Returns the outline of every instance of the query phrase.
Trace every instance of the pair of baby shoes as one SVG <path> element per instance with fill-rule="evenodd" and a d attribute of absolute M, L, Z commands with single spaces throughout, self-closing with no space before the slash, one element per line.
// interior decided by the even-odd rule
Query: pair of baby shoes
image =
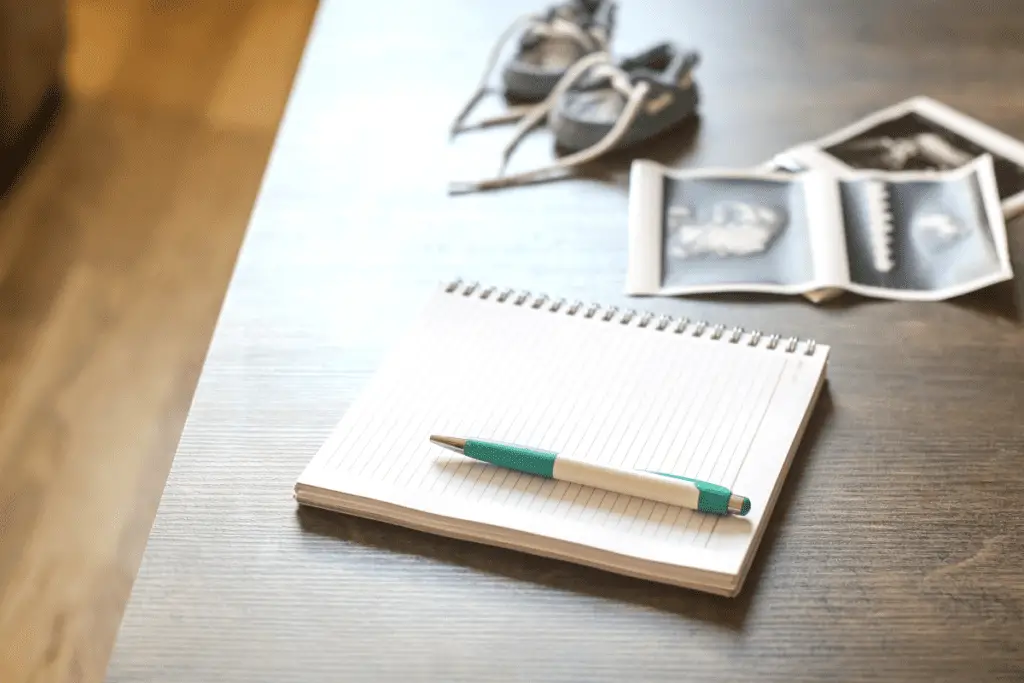
<path fill-rule="evenodd" d="M 488 179 L 451 183 L 451 194 L 513 186 L 553 179 L 610 151 L 648 140 L 676 128 L 696 112 L 699 96 L 692 74 L 700 55 L 670 43 L 660 43 L 634 56 L 615 60 L 608 49 L 614 32 L 616 5 L 614 0 L 568 0 L 539 15 L 533 14 L 519 18 L 497 39 L 479 86 L 453 122 L 452 136 L 468 128 L 465 121 L 472 110 L 491 89 L 487 83 L 506 43 L 518 34 L 518 45 L 501 70 L 506 99 L 514 103 L 504 114 L 478 122 L 474 127 L 519 121 L 512 138 L 505 148 L 497 176 Z M 546 167 L 515 174 L 504 173 L 510 157 L 523 138 L 544 120 L 553 133 L 557 147 L 568 153 Z"/>

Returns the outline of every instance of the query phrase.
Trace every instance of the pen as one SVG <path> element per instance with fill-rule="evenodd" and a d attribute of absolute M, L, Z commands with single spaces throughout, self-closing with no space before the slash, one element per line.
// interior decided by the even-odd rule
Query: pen
<path fill-rule="evenodd" d="M 477 460 L 487 462 L 504 468 L 609 491 L 719 515 L 733 514 L 742 516 L 748 513 L 751 505 L 748 498 L 734 494 L 726 487 L 677 475 L 651 471 L 618 469 L 558 454 L 517 445 L 471 439 L 432 435 L 430 442 Z"/>

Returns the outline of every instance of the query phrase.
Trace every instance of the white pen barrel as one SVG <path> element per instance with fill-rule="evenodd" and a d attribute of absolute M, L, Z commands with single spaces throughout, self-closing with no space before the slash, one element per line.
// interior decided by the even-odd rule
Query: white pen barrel
<path fill-rule="evenodd" d="M 558 455 L 555 461 L 552 476 L 556 479 L 627 495 L 638 497 L 696 510 L 700 492 L 692 482 L 659 475 L 637 470 L 618 469 L 580 460 L 568 456 Z"/>

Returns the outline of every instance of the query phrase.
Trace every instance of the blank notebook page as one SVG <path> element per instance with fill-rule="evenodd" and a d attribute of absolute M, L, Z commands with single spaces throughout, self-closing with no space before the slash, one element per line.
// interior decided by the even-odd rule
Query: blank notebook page
<path fill-rule="evenodd" d="M 783 340 L 773 349 L 750 333 L 699 327 L 637 315 L 624 322 L 621 312 L 605 320 L 606 308 L 587 318 L 587 309 L 563 304 L 554 312 L 550 300 L 486 297 L 462 289 L 439 291 L 302 474 L 295 489 L 300 502 L 387 520 L 416 528 L 564 557 L 598 552 L 604 559 L 590 562 L 626 569 L 632 558 L 663 568 L 686 567 L 714 583 L 714 576 L 742 574 L 760 535 L 823 379 L 827 348 Z M 683 475 L 722 484 L 752 499 L 748 517 L 721 517 L 515 472 L 468 459 L 427 442 L 431 433 L 511 442 L 624 468 L 639 468 Z"/>

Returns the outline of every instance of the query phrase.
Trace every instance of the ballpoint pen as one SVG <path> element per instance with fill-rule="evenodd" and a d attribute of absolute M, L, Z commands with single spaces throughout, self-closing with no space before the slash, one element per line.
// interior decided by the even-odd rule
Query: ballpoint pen
<path fill-rule="evenodd" d="M 431 435 L 430 442 L 474 459 L 517 471 L 696 510 L 721 515 L 733 514 L 742 516 L 748 513 L 751 505 L 748 498 L 734 494 L 726 487 L 673 474 L 643 470 L 632 470 L 610 467 L 551 452 L 510 444 L 480 440 Z"/>

